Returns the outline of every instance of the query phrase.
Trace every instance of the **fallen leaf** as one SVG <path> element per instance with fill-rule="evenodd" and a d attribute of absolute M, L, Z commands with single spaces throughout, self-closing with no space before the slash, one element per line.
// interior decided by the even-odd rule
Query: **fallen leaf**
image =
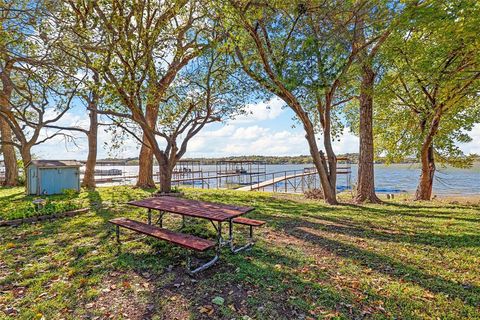
<path fill-rule="evenodd" d="M 214 310 L 213 306 L 209 305 L 205 305 L 198 308 L 198 309 L 200 313 L 209 315 L 209 316 L 213 314 Z"/>

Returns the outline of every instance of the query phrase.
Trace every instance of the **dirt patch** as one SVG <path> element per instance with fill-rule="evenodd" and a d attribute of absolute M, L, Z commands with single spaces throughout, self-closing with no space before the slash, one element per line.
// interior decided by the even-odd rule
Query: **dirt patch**
<path fill-rule="evenodd" d="M 99 294 L 94 301 L 85 304 L 86 315 L 93 319 L 116 319 L 121 317 L 133 320 L 149 319 L 155 307 L 150 300 L 154 291 L 151 282 L 150 277 L 146 277 L 130 271 L 123 273 L 113 272 L 104 278 L 98 289 Z"/>

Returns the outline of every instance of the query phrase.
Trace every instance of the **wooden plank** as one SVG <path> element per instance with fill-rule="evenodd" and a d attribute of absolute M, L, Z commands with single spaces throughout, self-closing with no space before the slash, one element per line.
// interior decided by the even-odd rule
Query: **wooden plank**
<path fill-rule="evenodd" d="M 204 251 L 213 247 L 217 244 L 213 241 L 205 239 L 195 236 L 176 232 L 166 229 L 150 225 L 137 221 L 125 218 L 121 218 L 116 218 L 109 221 L 111 223 L 140 233 L 173 243 L 180 246 L 190 249 L 198 251 Z"/>
<path fill-rule="evenodd" d="M 235 206 L 231 205 L 212 203 L 175 197 L 163 196 L 128 202 L 128 204 L 140 207 L 179 214 L 198 218 L 202 218 L 217 221 L 225 221 L 241 215 L 253 210 L 255 208 L 249 207 Z"/>
<path fill-rule="evenodd" d="M 246 225 L 253 226 L 257 227 L 262 225 L 266 223 L 265 221 L 251 219 L 243 217 L 237 217 L 232 220 L 234 223 Z"/>

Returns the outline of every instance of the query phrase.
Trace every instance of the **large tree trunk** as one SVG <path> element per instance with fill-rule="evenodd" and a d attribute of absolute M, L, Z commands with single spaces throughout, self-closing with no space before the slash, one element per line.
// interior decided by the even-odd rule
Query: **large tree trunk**
<path fill-rule="evenodd" d="M 151 147 L 147 137 L 144 132 L 142 140 L 143 142 L 140 152 L 139 157 L 139 174 L 136 186 L 142 188 L 155 188 L 155 183 L 153 177 L 153 151 Z M 151 106 L 147 106 L 145 118 L 146 118 L 147 125 L 151 128 L 155 128 L 158 115 L 158 107 Z"/>
<path fill-rule="evenodd" d="M 418 186 L 416 192 L 415 200 L 430 200 L 432 195 L 433 184 L 433 180 L 436 168 L 435 166 L 433 146 L 430 143 L 430 145 L 422 147 L 421 160 L 422 165 L 420 178 Z"/>
<path fill-rule="evenodd" d="M 0 122 L 1 150 L 4 158 L 5 170 L 5 179 L 3 183 L 4 186 L 18 186 L 18 169 L 14 146 L 12 144 L 12 131 L 7 121 L 2 117 L 0 117 Z M 13 90 L 13 86 L 9 78 L 10 72 L 7 66 L 1 74 L 2 86 L 3 86 L 2 91 L 0 94 L 0 109 L 5 110 L 10 110 L 10 103 L 9 101 Z"/>
<path fill-rule="evenodd" d="M 336 180 L 337 176 L 336 169 L 337 162 L 335 153 L 334 153 L 331 141 L 331 113 L 330 113 L 332 101 L 332 97 L 333 93 L 326 94 L 325 107 L 324 111 L 320 113 L 322 129 L 323 129 L 323 142 L 325 150 L 326 156 L 321 152 L 320 153 L 321 162 L 327 173 L 327 180 L 324 184 L 328 184 L 329 187 L 326 194 L 324 186 L 323 190 L 326 202 L 330 204 L 338 204 L 337 200 L 336 187 Z"/>
<path fill-rule="evenodd" d="M 436 110 L 434 117 L 431 122 L 428 132 L 423 142 L 420 154 L 421 160 L 421 173 L 415 197 L 415 200 L 430 200 L 432 195 L 433 183 L 433 179 L 435 172 L 434 150 L 433 145 L 433 140 L 435 135 L 437 134 L 441 118 L 443 111 L 443 106 L 439 106 L 433 105 L 431 109 Z"/>
<path fill-rule="evenodd" d="M 168 193 L 171 192 L 171 187 L 172 181 L 171 183 L 172 177 L 173 167 L 167 163 L 160 166 L 160 192 L 164 193 Z"/>
<path fill-rule="evenodd" d="M 93 98 L 89 104 L 90 114 L 89 112 L 90 126 L 89 131 L 87 136 L 88 142 L 88 154 L 86 163 L 86 167 L 83 180 L 81 185 L 86 188 L 92 189 L 96 187 L 95 178 L 95 169 L 97 158 L 97 150 L 98 124 L 97 99 Z"/>
<path fill-rule="evenodd" d="M 358 176 L 356 197 L 355 201 L 358 203 L 368 202 L 375 203 L 381 203 L 380 199 L 375 195 L 374 170 L 374 153 L 373 130 L 373 94 L 375 74 L 371 66 L 365 63 L 362 68 L 362 77 L 359 100 L 360 104 L 360 123 L 359 136 L 360 140 L 359 149 L 358 172 Z"/>
<path fill-rule="evenodd" d="M 320 181 L 325 201 L 329 204 L 335 205 L 339 203 L 336 198 L 336 192 L 332 189 L 331 184 L 329 178 L 329 174 L 327 162 L 326 162 L 324 157 L 320 153 L 316 141 L 314 132 L 312 127 L 304 123 L 304 128 L 306 132 L 305 137 L 309 145 L 310 152 L 315 166 L 319 174 Z"/>
<path fill-rule="evenodd" d="M 17 161 L 14 146 L 11 144 L 12 140 L 12 132 L 10 127 L 8 123 L 2 118 L 0 118 L 0 124 L 1 146 L 1 150 L 3 155 L 5 167 L 5 179 L 3 182 L 3 186 L 18 186 L 18 172 Z"/>
<path fill-rule="evenodd" d="M 26 169 L 28 165 L 31 161 L 32 160 L 31 151 L 31 146 L 27 144 L 28 145 L 22 145 L 20 149 L 20 153 L 22 158 L 24 170 L 24 174 L 26 174 Z"/>
<path fill-rule="evenodd" d="M 321 152 L 322 161 L 324 164 L 325 168 L 328 168 L 328 179 L 332 195 L 336 200 L 336 180 L 337 176 L 336 169 L 336 162 L 337 164 L 336 156 L 333 149 L 331 142 L 330 125 L 329 127 L 329 123 L 324 129 L 324 145 L 326 153 L 327 158 L 325 158 Z"/>
<path fill-rule="evenodd" d="M 143 144 L 140 151 L 139 158 L 139 174 L 136 186 L 142 188 L 155 188 L 155 183 L 153 179 L 153 153 L 150 147 L 145 144 L 149 144 L 144 134 L 143 140 Z"/>

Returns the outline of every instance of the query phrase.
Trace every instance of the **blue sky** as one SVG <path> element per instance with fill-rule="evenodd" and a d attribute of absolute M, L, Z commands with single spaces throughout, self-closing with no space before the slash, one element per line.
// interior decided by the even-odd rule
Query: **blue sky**
<path fill-rule="evenodd" d="M 283 103 L 278 97 L 267 101 L 247 106 L 249 112 L 248 116 L 241 116 L 226 123 L 211 124 L 191 140 L 186 157 L 215 157 L 241 155 L 267 155 L 274 156 L 310 154 L 308 149 L 302 127 L 291 128 L 294 124 L 293 113 L 289 108 L 283 108 Z M 86 139 L 82 134 L 78 134 L 76 141 L 77 146 L 71 143 L 66 144 L 62 139 L 54 139 L 38 146 L 34 147 L 33 152 L 37 158 L 54 159 L 85 159 L 87 155 L 87 146 Z M 120 149 L 114 150 L 110 149 L 111 134 L 101 129 L 99 133 L 99 158 L 113 157 L 124 158 L 138 156 L 139 144 L 135 139 L 128 139 Z M 338 142 L 334 141 L 334 148 L 337 153 L 358 152 L 358 139 L 346 129 Z M 83 109 L 78 107 L 77 110 L 68 114 L 61 121 L 61 125 L 78 125 L 84 127 L 88 127 L 88 120 Z M 480 126 L 478 123 L 472 132 L 473 141 L 460 147 L 467 153 L 475 153 L 480 154 Z"/>

